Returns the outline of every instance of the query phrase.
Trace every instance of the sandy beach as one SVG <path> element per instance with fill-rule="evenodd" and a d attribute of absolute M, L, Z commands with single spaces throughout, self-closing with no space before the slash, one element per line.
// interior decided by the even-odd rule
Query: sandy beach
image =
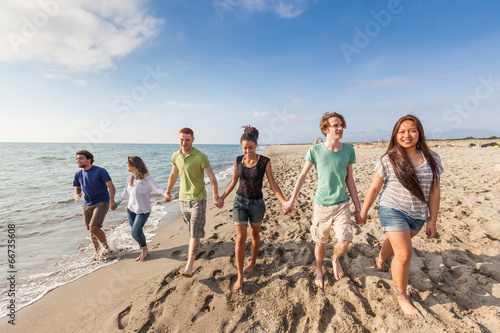
<path fill-rule="evenodd" d="M 466 141 L 430 141 L 430 148 L 441 156 L 445 171 L 441 178 L 441 205 L 436 239 L 426 240 L 424 230 L 413 239 L 414 251 L 411 265 L 408 289 L 411 299 L 425 317 L 418 319 L 405 317 L 398 305 L 390 273 L 378 272 L 374 266 L 374 259 L 386 237 L 381 230 L 377 211 L 378 199 L 370 210 L 367 225 L 354 227 L 354 241 L 341 260 L 346 276 L 337 282 L 332 275 L 331 258 L 334 240 L 327 246 L 325 257 L 325 289 L 314 289 L 312 281 L 315 273 L 314 246 L 309 232 L 316 179 L 315 171 L 310 172 L 297 201 L 294 212 L 286 215 L 281 212 L 281 206 L 265 181 L 264 194 L 267 210 L 261 230 L 261 246 L 255 270 L 247 275 L 241 291 L 233 291 L 236 274 L 234 251 L 235 232 L 232 222 L 232 193 L 221 210 L 210 205 L 207 211 L 206 237 L 202 241 L 201 252 L 195 264 L 194 277 L 190 279 L 180 276 L 187 252 L 188 232 L 180 218 L 159 230 L 149 245 L 151 255 L 146 262 L 135 262 L 137 253 L 129 253 L 117 263 L 103 268 L 50 292 L 41 300 L 18 311 L 14 327 L 6 322 L 10 318 L 3 318 L 0 324 L 1 332 L 404 332 L 496 332 L 500 324 L 500 228 L 499 217 L 500 173 L 494 168 L 500 161 L 500 149 L 492 148 L 469 149 Z M 308 145 L 268 146 L 263 154 L 271 158 L 275 177 L 285 196 L 289 197 L 301 168 Z M 386 150 L 382 143 L 354 144 L 357 161 L 354 167 L 354 175 L 361 202 L 371 182 L 374 164 Z M 250 237 L 247 243 L 247 259 L 250 255 Z M 484 141 L 471 140 L 477 144 Z"/>

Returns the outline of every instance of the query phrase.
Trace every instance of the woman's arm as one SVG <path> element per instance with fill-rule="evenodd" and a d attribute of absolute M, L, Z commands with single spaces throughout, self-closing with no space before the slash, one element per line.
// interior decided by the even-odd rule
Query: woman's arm
<path fill-rule="evenodd" d="M 269 161 L 266 166 L 266 174 L 271 188 L 274 193 L 283 205 L 286 201 L 279 186 L 278 185 L 275 180 L 272 172 L 271 161 Z"/>
<path fill-rule="evenodd" d="M 236 185 L 238 181 L 238 170 L 237 161 L 235 160 L 234 168 L 234 172 L 231 180 L 229 184 L 221 197 L 221 198 L 224 203 L 225 198 L 230 194 Z"/>
<path fill-rule="evenodd" d="M 120 204 L 123 201 L 128 199 L 129 197 L 128 188 L 130 181 L 130 177 L 131 177 L 130 175 L 127 179 L 127 181 L 123 191 L 118 201 L 119 201 Z"/>
<path fill-rule="evenodd" d="M 361 208 L 360 216 L 363 221 L 366 222 L 367 218 L 367 214 L 371 206 L 380 192 L 382 188 L 384 181 L 382 177 L 376 172 L 375 171 L 374 176 L 372 182 L 369 189 L 366 194 L 362 209 Z"/>
<path fill-rule="evenodd" d="M 158 194 L 165 195 L 166 191 L 157 184 L 153 177 L 148 174 L 147 174 L 145 178 L 148 184 L 148 188 L 152 191 L 156 192 Z"/>
<path fill-rule="evenodd" d="M 431 186 L 429 194 L 429 210 L 430 218 L 427 224 L 427 229 L 426 233 L 428 239 L 434 238 L 436 234 L 437 226 L 437 220 L 440 203 L 440 177 L 439 179 L 434 180 Z"/>

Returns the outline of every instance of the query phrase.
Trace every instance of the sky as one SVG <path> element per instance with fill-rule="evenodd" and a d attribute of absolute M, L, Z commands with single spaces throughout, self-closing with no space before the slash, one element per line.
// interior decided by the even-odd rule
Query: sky
<path fill-rule="evenodd" d="M 261 144 L 311 143 L 321 136 L 319 122 L 323 113 L 334 111 L 344 115 L 347 125 L 342 141 L 357 142 L 388 139 L 398 118 L 407 114 L 416 115 L 422 122 L 428 139 L 500 136 L 500 19 L 500 1 L 402 1 L 278 0 L 179 0 L 157 1 L 113 0 L 1 0 L 0 10 L 0 142 L 157 143 L 177 143 L 180 128 L 189 127 L 195 131 L 195 143 L 218 144 L 239 144 L 243 124 L 259 128 Z"/>

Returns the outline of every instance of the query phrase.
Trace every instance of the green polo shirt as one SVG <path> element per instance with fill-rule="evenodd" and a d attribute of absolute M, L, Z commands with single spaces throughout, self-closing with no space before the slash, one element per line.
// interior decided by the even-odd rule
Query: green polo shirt
<path fill-rule="evenodd" d="M 179 201 L 200 201 L 206 198 L 206 193 L 204 177 L 204 169 L 210 165 L 209 161 L 207 156 L 196 148 L 194 146 L 192 150 L 185 158 L 180 150 L 172 154 L 172 164 L 178 168 L 180 175 L 180 186 Z"/>
<path fill-rule="evenodd" d="M 356 161 L 354 148 L 351 145 L 343 144 L 343 148 L 337 152 L 332 152 L 325 147 L 323 142 L 310 147 L 306 155 L 305 160 L 313 163 L 317 171 L 318 183 L 318 187 L 315 194 L 314 203 L 329 206 L 337 205 L 349 201 L 349 195 L 346 188 L 346 183 L 347 169 L 350 164 L 354 164 Z"/>

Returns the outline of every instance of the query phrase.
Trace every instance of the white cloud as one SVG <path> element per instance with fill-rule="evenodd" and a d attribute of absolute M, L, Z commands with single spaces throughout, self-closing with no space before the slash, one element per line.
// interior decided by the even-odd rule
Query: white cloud
<path fill-rule="evenodd" d="M 190 103 L 174 101 L 167 101 L 166 100 L 165 105 L 177 108 L 186 109 L 195 109 L 204 110 L 212 108 L 212 106 L 208 104 L 200 103 Z"/>
<path fill-rule="evenodd" d="M 443 101 L 435 101 L 429 104 L 422 104 L 418 102 L 413 101 L 409 102 L 408 102 L 401 106 L 401 109 L 407 112 L 427 111 L 430 110 L 442 110 L 446 109 L 446 103 Z"/>
<path fill-rule="evenodd" d="M 54 80 L 62 80 L 69 81 L 73 84 L 77 86 L 82 88 L 87 86 L 87 81 L 82 79 L 76 79 L 66 75 L 55 73 L 52 69 L 52 71 L 45 73 L 42 77 L 47 79 Z"/>
<path fill-rule="evenodd" d="M 307 5 L 310 0 L 214 0 L 213 3 L 216 13 L 222 21 L 225 13 L 228 12 L 232 13 L 237 16 L 244 15 L 250 15 L 256 12 L 273 12 L 281 18 L 285 18 L 287 19 L 299 16 L 307 9 Z"/>
<path fill-rule="evenodd" d="M 369 84 L 372 86 L 378 87 L 393 86 L 398 86 L 409 85 L 413 84 L 414 80 L 413 78 L 398 77 L 395 77 L 391 78 L 387 78 L 381 81 L 374 81 Z"/>
<path fill-rule="evenodd" d="M 22 60 L 29 61 L 34 61 L 61 66 L 72 71 L 97 71 L 113 66 L 116 60 L 127 55 L 157 34 L 163 21 L 154 17 L 147 13 L 143 6 L 143 1 L 133 0 L 109 0 L 105 1 L 93 0 L 64 0 L 30 1 L 3 0 L 0 4 L 0 37 L 0 62 L 9 62 Z"/>
<path fill-rule="evenodd" d="M 252 114 L 254 118 L 264 117 L 269 115 L 268 112 L 260 112 L 256 110 L 252 112 L 254 113 Z"/>
<path fill-rule="evenodd" d="M 288 107 L 303 107 L 309 105 L 304 100 L 300 99 L 295 99 L 288 103 Z"/>

